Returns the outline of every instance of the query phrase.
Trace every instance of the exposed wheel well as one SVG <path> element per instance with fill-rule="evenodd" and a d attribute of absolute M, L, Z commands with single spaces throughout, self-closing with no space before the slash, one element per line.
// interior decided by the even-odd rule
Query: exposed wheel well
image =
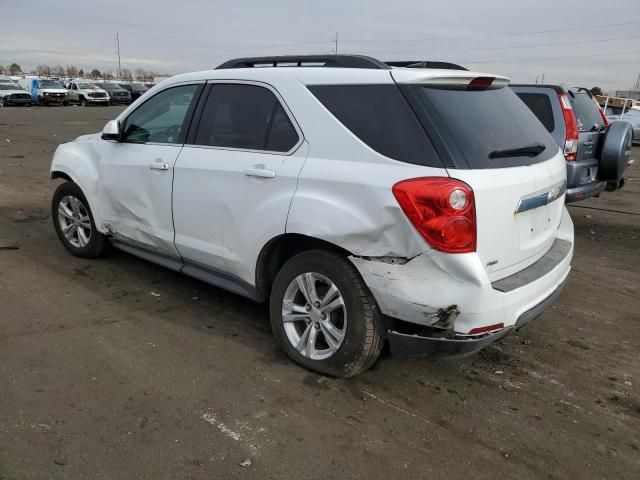
<path fill-rule="evenodd" d="M 345 256 L 351 255 L 350 252 L 332 243 L 319 239 L 299 234 L 285 234 L 273 239 L 264 246 L 258 258 L 256 272 L 256 286 L 261 294 L 268 298 L 274 281 L 277 274 L 280 269 L 288 259 L 297 254 L 307 250 L 320 249 L 333 251 Z"/>
<path fill-rule="evenodd" d="M 64 179 L 71 182 L 73 181 L 70 176 L 63 172 L 57 171 L 53 171 L 50 176 L 52 180 L 55 179 Z"/>

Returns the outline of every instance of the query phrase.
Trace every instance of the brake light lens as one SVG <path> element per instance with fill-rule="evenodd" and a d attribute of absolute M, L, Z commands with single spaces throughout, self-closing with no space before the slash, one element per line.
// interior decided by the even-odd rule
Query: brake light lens
<path fill-rule="evenodd" d="M 577 156 L 577 151 L 579 131 L 578 123 L 568 95 L 568 94 L 563 93 L 558 94 L 565 124 L 566 133 L 565 140 L 564 153 L 566 161 L 575 161 Z"/>
<path fill-rule="evenodd" d="M 476 251 L 476 227 L 475 204 L 473 190 L 465 183 L 459 180 L 443 177 L 426 177 L 401 181 L 394 185 L 392 191 L 402 210 L 414 226 L 427 242 L 437 250 L 447 253 L 467 253 Z"/>
<path fill-rule="evenodd" d="M 492 84 L 496 77 L 475 77 L 468 83 L 467 90 L 480 90 L 489 88 Z"/>

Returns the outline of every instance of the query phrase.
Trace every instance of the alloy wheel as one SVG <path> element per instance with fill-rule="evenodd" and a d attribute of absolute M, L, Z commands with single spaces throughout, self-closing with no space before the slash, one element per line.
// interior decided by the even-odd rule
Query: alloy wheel
<path fill-rule="evenodd" d="M 309 272 L 298 275 L 289 285 L 285 292 L 282 305 L 282 319 L 286 336 L 293 347 L 303 356 L 315 360 L 324 360 L 335 354 L 339 349 L 345 337 L 347 326 L 347 314 L 343 296 L 335 284 L 329 279 L 321 274 Z"/>
<path fill-rule="evenodd" d="M 67 195 L 62 198 L 58 205 L 58 221 L 62 232 L 68 242 L 73 246 L 77 248 L 84 248 L 89 244 L 92 231 L 91 222 L 88 211 L 82 200 L 72 195 Z"/>

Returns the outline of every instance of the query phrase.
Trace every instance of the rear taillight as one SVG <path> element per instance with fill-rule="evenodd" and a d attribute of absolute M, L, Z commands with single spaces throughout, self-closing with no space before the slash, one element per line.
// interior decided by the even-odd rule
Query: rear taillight
<path fill-rule="evenodd" d="M 596 104 L 600 115 L 603 122 L 603 126 L 608 126 L 608 121 L 606 117 L 605 113 L 598 103 L 597 103 L 594 98 L 594 101 Z"/>
<path fill-rule="evenodd" d="M 571 104 L 568 94 L 561 93 L 558 94 L 565 124 L 566 133 L 565 138 L 564 153 L 566 161 L 576 161 L 579 131 L 577 119 Z"/>
<path fill-rule="evenodd" d="M 448 253 L 461 253 L 474 252 L 476 248 L 476 228 L 475 205 L 473 191 L 466 183 L 455 179 L 440 177 L 426 177 L 401 181 L 393 186 L 392 191 L 403 211 L 418 231 L 432 247 L 440 251 Z"/>

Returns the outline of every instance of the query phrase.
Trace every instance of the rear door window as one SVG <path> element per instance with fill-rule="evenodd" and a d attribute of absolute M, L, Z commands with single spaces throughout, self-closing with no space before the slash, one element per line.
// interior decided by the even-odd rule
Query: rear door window
<path fill-rule="evenodd" d="M 549 132 L 553 132 L 555 128 L 555 124 L 552 105 L 548 95 L 535 93 L 517 93 L 518 97 L 523 101 L 536 116 Z"/>
<path fill-rule="evenodd" d="M 218 147 L 279 152 L 288 152 L 299 142 L 299 136 L 286 112 L 273 92 L 263 87 L 245 84 L 213 84 L 204 107 L 195 138 L 195 144 Z"/>
<path fill-rule="evenodd" d="M 434 148 L 411 108 L 397 85 L 384 85 L 320 85 L 308 87 L 315 97 L 348 129 L 363 142 L 377 152 L 390 158 L 408 163 L 428 166 L 443 167 Z"/>
<path fill-rule="evenodd" d="M 513 167 L 539 163 L 547 160 L 557 153 L 559 148 L 547 130 L 523 101 L 508 87 L 485 90 L 465 90 L 416 85 L 402 85 L 427 130 L 436 129 L 450 153 L 448 160 L 454 168 L 478 169 Z M 531 156 L 495 154 L 496 153 L 534 146 L 538 149 L 545 147 L 541 152 Z"/>
<path fill-rule="evenodd" d="M 583 132 L 595 130 L 595 125 L 602 126 L 603 122 L 599 112 L 599 108 L 594 99 L 584 92 L 572 92 L 569 97 L 578 122 L 579 130 Z"/>

